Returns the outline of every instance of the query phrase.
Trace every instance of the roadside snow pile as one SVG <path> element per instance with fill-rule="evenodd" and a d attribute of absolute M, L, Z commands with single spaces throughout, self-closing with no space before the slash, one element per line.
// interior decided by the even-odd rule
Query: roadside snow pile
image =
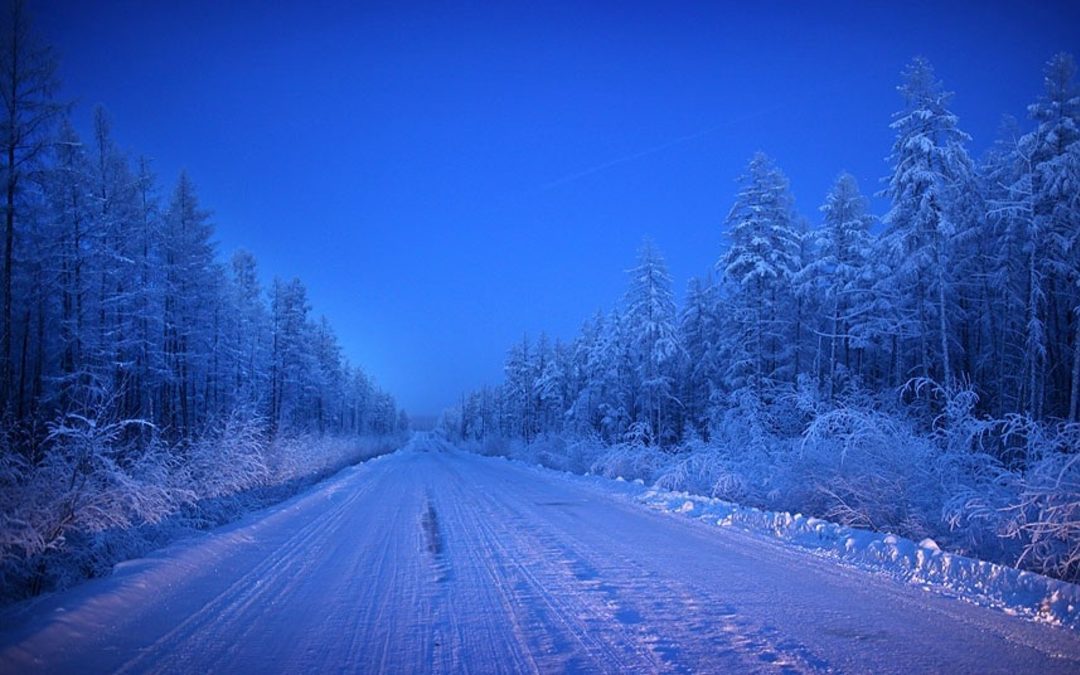
<path fill-rule="evenodd" d="M 721 526 L 733 526 L 745 531 L 765 534 L 821 554 L 889 575 L 914 584 L 925 584 L 955 592 L 964 599 L 1036 620 L 1080 630 L 1080 586 L 1034 573 L 941 551 L 932 539 L 927 538 L 918 543 L 902 537 L 845 526 L 800 514 L 765 511 L 716 499 L 651 488 L 634 497 L 639 501 L 655 509 L 684 515 Z"/>

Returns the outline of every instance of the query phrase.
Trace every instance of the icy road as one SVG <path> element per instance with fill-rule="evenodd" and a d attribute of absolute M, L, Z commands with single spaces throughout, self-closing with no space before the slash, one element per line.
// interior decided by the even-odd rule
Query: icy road
<path fill-rule="evenodd" d="M 650 510 L 603 484 L 448 450 L 423 437 L 406 450 L 348 470 L 283 505 L 119 567 L 113 575 L 26 606 L 0 629 L 0 672 L 367 672 L 866 672 L 1080 672 L 1080 640 L 1074 632 L 1024 620 L 850 568 L 756 536 Z"/>

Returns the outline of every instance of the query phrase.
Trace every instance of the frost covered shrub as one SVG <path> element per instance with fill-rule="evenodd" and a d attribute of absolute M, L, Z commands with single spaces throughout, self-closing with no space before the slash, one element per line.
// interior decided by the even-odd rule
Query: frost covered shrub
<path fill-rule="evenodd" d="M 170 486 L 168 478 L 175 469 L 175 462 L 161 444 L 153 443 L 141 450 L 118 441 L 127 427 L 146 423 L 128 420 L 103 424 L 77 415 L 70 415 L 52 426 L 47 441 L 50 446 L 43 462 L 34 473 L 35 482 L 46 481 L 55 485 L 55 489 L 47 492 L 53 501 L 40 510 L 40 514 L 49 513 L 53 521 L 43 528 L 46 549 L 73 530 L 96 532 L 140 522 L 156 523 L 174 510 L 179 503 L 191 497 L 191 492 Z"/>
<path fill-rule="evenodd" d="M 139 555 L 189 529 L 214 525 L 235 517 L 240 511 L 274 502 L 308 482 L 363 459 L 395 450 L 403 439 L 398 436 L 364 438 L 308 437 L 269 441 L 261 421 L 237 412 L 198 440 L 170 447 L 160 441 L 147 423 L 136 420 L 113 421 L 102 411 L 97 419 L 69 414 L 50 424 L 36 462 L 7 447 L 0 448 L 0 601 L 9 601 L 50 588 L 62 588 L 83 579 L 107 573 L 117 561 Z M 281 485 L 286 489 L 256 490 Z"/>
<path fill-rule="evenodd" d="M 602 439 L 596 436 L 587 436 L 582 438 L 568 442 L 566 448 L 566 470 L 578 474 L 584 474 L 589 472 L 597 460 L 606 449 Z"/>
<path fill-rule="evenodd" d="M 1006 535 L 1020 540 L 1023 549 L 1017 564 L 1070 581 L 1080 581 L 1080 423 L 1044 424 L 1019 415 L 1008 419 L 1007 435 L 1023 435 L 1028 452 L 1027 467 L 1020 480 L 1018 502 L 1009 509 L 1011 518 Z"/>
<path fill-rule="evenodd" d="M 130 420 L 103 422 L 78 415 L 68 415 L 51 424 L 40 463 L 32 463 L 13 452 L 6 452 L 0 464 L 0 479 L 3 483 L 2 528 L 0 535 L 0 578 L 3 582 L 3 596 L 10 597 L 14 589 L 23 588 L 32 591 L 100 569 L 103 564 L 93 544 L 105 533 L 163 520 L 193 495 L 190 491 L 175 487 L 170 479 L 177 466 L 168 452 L 156 442 L 142 448 L 124 439 L 129 429 L 146 423 Z"/>
<path fill-rule="evenodd" d="M 538 438 L 521 449 L 516 457 L 530 463 L 561 471 L 568 470 L 567 443 L 562 437 L 554 435 L 546 435 Z"/>
<path fill-rule="evenodd" d="M 187 446 L 185 467 L 186 475 L 181 479 L 196 491 L 198 498 L 214 498 L 245 491 L 268 483 L 272 474 L 264 456 L 267 440 L 264 423 L 260 419 L 234 413 L 207 435 Z"/>
<path fill-rule="evenodd" d="M 787 425 L 776 418 L 775 408 L 765 405 L 751 390 L 743 390 L 732 395 L 731 406 L 714 410 L 711 431 L 711 456 L 716 465 L 713 469 L 715 478 L 708 494 L 721 499 L 759 507 L 774 507 L 779 496 L 783 493 L 786 459 L 790 454 L 791 439 L 778 432 Z"/>
<path fill-rule="evenodd" d="M 743 389 L 733 393 L 725 403 L 714 408 L 710 421 L 710 435 L 714 445 L 733 444 L 758 451 L 765 451 L 772 445 L 776 437 L 776 430 L 780 425 L 775 419 L 770 408 L 751 389 Z"/>
<path fill-rule="evenodd" d="M 610 478 L 620 477 L 626 480 L 640 480 L 651 484 L 671 460 L 671 456 L 655 447 L 646 445 L 640 442 L 623 442 L 609 447 L 593 462 L 590 472 Z"/>
<path fill-rule="evenodd" d="M 511 456 L 511 444 L 509 440 L 503 437 L 495 436 L 489 436 L 479 442 L 479 448 L 480 454 L 487 456 L 492 456 L 507 457 Z"/>
<path fill-rule="evenodd" d="M 43 539 L 35 527 L 27 503 L 31 494 L 27 487 L 32 467 L 21 455 L 4 448 L 0 457 L 0 588 L 7 589 L 28 575 L 27 559 L 31 555 L 44 549 Z"/>
<path fill-rule="evenodd" d="M 934 447 L 933 470 L 938 479 L 941 498 L 940 523 L 935 538 L 953 550 L 987 559 L 1015 563 L 1019 552 L 1015 542 L 1008 541 L 1008 511 L 1018 500 L 1019 476 L 1002 462 L 1001 449 L 1008 435 L 1002 421 L 977 415 L 978 395 L 968 382 L 945 386 L 926 378 L 918 378 L 908 383 L 900 392 L 903 397 L 916 397 L 917 409 L 932 410 L 926 436 Z"/>
<path fill-rule="evenodd" d="M 269 472 L 268 483 L 276 485 L 299 480 L 325 476 L 352 464 L 395 450 L 404 443 L 406 437 L 396 435 L 363 437 L 341 436 L 322 436 L 310 434 L 299 436 L 276 438 L 266 446 L 263 452 Z"/>
<path fill-rule="evenodd" d="M 522 446 L 521 442 L 511 440 L 506 436 L 491 434 L 480 438 L 465 438 L 448 442 L 450 446 L 455 446 L 475 455 L 480 455 L 484 457 L 512 457 L 525 460 L 522 456 Z M 441 435 L 445 443 L 447 435 Z"/>
<path fill-rule="evenodd" d="M 665 489 L 703 495 L 715 496 L 718 487 L 725 482 L 725 477 L 729 472 L 729 463 L 719 448 L 706 445 L 698 440 L 683 445 L 680 452 L 673 457 L 669 465 L 656 479 L 656 486 Z"/>
<path fill-rule="evenodd" d="M 1020 475 L 1006 468 L 997 457 L 985 452 L 944 452 L 936 459 L 935 472 L 939 477 L 944 495 L 941 515 L 945 531 L 934 537 L 939 543 L 965 554 L 1012 564 L 1018 559 L 1019 548 L 1014 541 L 1007 538 L 1010 526 L 1010 508 L 1018 502 L 1021 486 Z"/>
<path fill-rule="evenodd" d="M 896 532 L 916 539 L 931 535 L 940 517 L 941 489 L 933 468 L 936 452 L 932 443 L 916 434 L 906 422 L 873 410 L 842 408 L 820 414 L 811 422 L 800 444 L 797 468 L 794 473 L 800 479 L 792 488 L 801 491 L 807 510 L 845 525 Z"/>

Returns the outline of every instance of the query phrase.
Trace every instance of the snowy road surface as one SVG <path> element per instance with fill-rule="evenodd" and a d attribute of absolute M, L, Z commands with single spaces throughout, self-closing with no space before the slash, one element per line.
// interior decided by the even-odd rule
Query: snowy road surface
<path fill-rule="evenodd" d="M 284 505 L 122 566 L 111 576 L 41 600 L 0 628 L 0 672 L 46 671 L 281 672 L 804 672 L 1080 672 L 1080 640 L 1073 631 L 1029 622 L 837 564 L 761 537 L 648 510 L 605 486 L 508 462 L 441 450 L 436 442 L 421 440 L 408 450 L 350 469 Z"/>

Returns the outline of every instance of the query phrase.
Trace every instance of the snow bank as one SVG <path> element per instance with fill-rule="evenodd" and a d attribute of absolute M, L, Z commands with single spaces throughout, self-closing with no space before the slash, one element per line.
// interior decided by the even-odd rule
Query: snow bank
<path fill-rule="evenodd" d="M 1028 619 L 1080 631 L 1080 586 L 1032 572 L 943 551 L 933 539 L 925 538 L 918 542 L 896 535 L 841 525 L 827 520 L 786 512 L 757 509 L 714 498 L 648 485 L 640 478 L 626 480 L 623 476 L 581 475 L 509 457 L 502 459 L 548 475 L 557 474 L 564 480 L 588 483 L 654 509 L 680 517 L 690 517 L 715 526 L 730 527 L 797 546 L 812 553 L 933 590 L 954 594 L 962 600 Z"/>
<path fill-rule="evenodd" d="M 925 539 L 918 543 L 902 537 L 845 526 L 800 514 L 764 511 L 710 498 L 653 488 L 643 488 L 633 498 L 657 510 L 691 517 L 720 526 L 729 527 L 773 537 L 823 555 L 915 584 L 922 584 L 956 593 L 962 599 L 1035 620 L 1080 630 L 1080 586 L 1038 574 L 942 551 L 932 539 Z"/>

